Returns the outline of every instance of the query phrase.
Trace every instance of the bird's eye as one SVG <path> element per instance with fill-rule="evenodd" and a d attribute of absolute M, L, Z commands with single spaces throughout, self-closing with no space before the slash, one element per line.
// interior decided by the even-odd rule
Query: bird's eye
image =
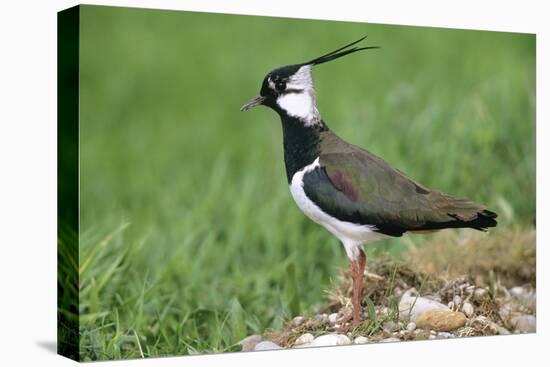
<path fill-rule="evenodd" d="M 275 86 L 276 90 L 280 92 L 285 90 L 286 86 L 286 83 L 282 80 L 278 80 L 275 82 Z"/>

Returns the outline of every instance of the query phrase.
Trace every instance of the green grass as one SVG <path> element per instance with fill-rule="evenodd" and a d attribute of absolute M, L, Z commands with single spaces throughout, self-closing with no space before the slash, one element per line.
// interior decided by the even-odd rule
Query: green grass
<path fill-rule="evenodd" d="M 80 186 L 80 353 L 83 360 L 130 358 L 231 351 L 243 336 L 281 326 L 284 320 L 297 314 L 313 312 L 324 302 L 324 293 L 339 267 L 346 265 L 345 252 L 334 238 L 300 214 L 288 192 L 282 158 L 281 130 L 277 115 L 264 108 L 240 114 L 239 107 L 258 92 L 263 76 L 274 67 L 306 60 L 368 34 L 368 43 L 383 47 L 317 67 L 314 73 L 320 111 L 328 125 L 346 140 L 365 147 L 429 187 L 476 200 L 505 215 L 501 225 L 513 222 L 532 227 L 535 219 L 535 39 L 533 35 L 203 14 L 84 6 L 81 21 Z M 378 243 L 368 252 L 375 257 L 377 251 L 398 254 L 409 243 L 422 244 L 424 237 L 418 236 Z"/>

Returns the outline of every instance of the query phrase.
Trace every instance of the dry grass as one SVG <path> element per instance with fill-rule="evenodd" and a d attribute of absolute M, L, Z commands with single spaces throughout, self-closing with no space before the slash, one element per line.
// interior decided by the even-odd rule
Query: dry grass
<path fill-rule="evenodd" d="M 535 229 L 511 229 L 509 230 L 497 230 L 490 234 L 472 231 L 444 231 L 437 235 L 427 244 L 421 248 L 411 250 L 406 257 L 406 262 L 415 265 L 419 271 L 438 276 L 448 280 L 463 276 L 467 276 L 475 280 L 477 286 L 490 286 L 490 276 L 492 272 L 502 285 L 509 287 L 528 284 L 534 287 L 536 283 L 536 264 Z"/>

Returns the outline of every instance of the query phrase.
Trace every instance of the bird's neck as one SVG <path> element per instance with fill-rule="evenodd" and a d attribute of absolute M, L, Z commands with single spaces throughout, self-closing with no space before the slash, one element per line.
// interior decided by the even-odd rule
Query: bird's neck
<path fill-rule="evenodd" d="M 283 131 L 284 157 L 288 182 L 290 183 L 294 174 L 307 165 L 311 164 L 319 155 L 321 133 L 328 130 L 328 128 L 321 119 L 316 124 L 308 125 L 298 118 L 284 113 L 280 113 Z"/>

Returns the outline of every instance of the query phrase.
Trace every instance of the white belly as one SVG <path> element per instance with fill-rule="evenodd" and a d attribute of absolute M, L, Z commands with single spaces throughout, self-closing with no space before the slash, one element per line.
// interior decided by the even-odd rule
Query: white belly
<path fill-rule="evenodd" d="M 343 221 L 331 216 L 323 211 L 313 202 L 306 195 L 303 188 L 303 175 L 319 166 L 319 157 L 313 163 L 296 172 L 292 178 L 290 186 L 290 190 L 294 200 L 298 206 L 310 219 L 324 227 L 342 242 L 350 259 L 354 259 L 358 256 L 360 246 L 369 241 L 380 239 L 387 237 L 383 234 L 374 231 L 375 225 L 362 225 L 349 222 Z"/>

